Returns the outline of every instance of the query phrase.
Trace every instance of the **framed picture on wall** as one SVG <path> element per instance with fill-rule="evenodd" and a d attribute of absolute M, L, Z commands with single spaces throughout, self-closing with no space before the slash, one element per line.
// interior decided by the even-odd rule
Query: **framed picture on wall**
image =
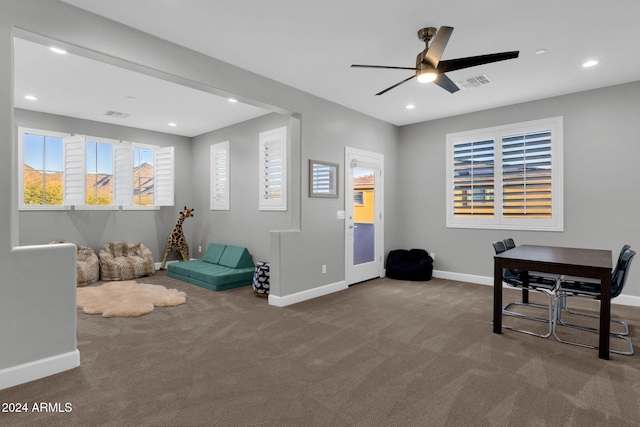
<path fill-rule="evenodd" d="M 322 161 L 313 160 L 309 159 L 309 197 L 330 198 L 338 198 L 339 165 L 336 163 L 330 163 Z"/>

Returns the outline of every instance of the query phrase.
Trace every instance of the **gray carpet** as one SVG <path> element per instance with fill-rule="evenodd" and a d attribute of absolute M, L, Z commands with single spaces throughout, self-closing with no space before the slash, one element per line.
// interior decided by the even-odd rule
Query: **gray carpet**
<path fill-rule="evenodd" d="M 0 391 L 0 402 L 47 403 L 71 404 L 72 412 L 0 414 L 0 424 L 16 426 L 454 426 L 636 426 L 640 425 L 640 358 L 613 354 L 608 362 L 598 359 L 597 351 L 558 343 L 552 338 L 541 339 L 510 331 L 500 335 L 491 333 L 492 287 L 437 279 L 427 282 L 409 282 L 380 279 L 360 284 L 341 292 L 284 308 L 270 307 L 265 299 L 255 297 L 250 286 L 217 293 L 168 278 L 160 271 L 155 276 L 137 280 L 186 291 L 188 303 L 175 307 L 157 307 L 152 313 L 136 318 L 105 318 L 78 312 L 78 346 L 81 356 L 81 367 L 47 378 Z M 613 315 L 630 320 L 633 342 L 639 342 L 640 309 L 613 305 Z M 506 290 L 505 300 L 517 299 L 520 292 Z M 588 301 L 577 305 L 595 308 L 597 303 Z"/>

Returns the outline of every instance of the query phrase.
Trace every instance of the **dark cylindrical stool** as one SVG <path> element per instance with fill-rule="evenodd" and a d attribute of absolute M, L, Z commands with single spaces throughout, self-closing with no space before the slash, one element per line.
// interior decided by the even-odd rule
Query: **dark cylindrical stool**
<path fill-rule="evenodd" d="M 256 267 L 253 278 L 253 289 L 256 296 L 263 297 L 268 297 L 270 284 L 269 283 L 269 276 L 270 266 L 268 262 L 262 262 L 260 261 L 256 263 Z"/>

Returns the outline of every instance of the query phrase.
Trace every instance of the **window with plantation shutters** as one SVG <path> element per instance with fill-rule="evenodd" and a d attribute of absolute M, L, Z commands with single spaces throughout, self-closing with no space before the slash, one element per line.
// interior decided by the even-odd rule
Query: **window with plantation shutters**
<path fill-rule="evenodd" d="M 230 210 L 229 189 L 229 179 L 230 175 L 229 170 L 230 165 L 229 148 L 229 141 L 211 145 L 210 150 L 210 210 Z"/>
<path fill-rule="evenodd" d="M 287 191 L 286 168 L 287 163 L 286 152 L 286 127 L 276 129 L 259 133 L 259 210 L 281 210 L 283 211 L 287 209 Z"/>
<path fill-rule="evenodd" d="M 451 134 L 447 134 L 447 227 L 514 229 L 554 231 L 563 231 L 562 134 L 562 116 L 546 119 Z"/>
<path fill-rule="evenodd" d="M 171 206 L 174 202 L 175 164 L 173 147 L 162 147 L 84 135 L 73 135 L 43 130 L 29 129 L 19 127 L 19 162 L 23 173 L 19 174 L 21 210 L 34 209 L 67 209 L 84 210 L 107 209 L 156 209 L 161 206 Z"/>

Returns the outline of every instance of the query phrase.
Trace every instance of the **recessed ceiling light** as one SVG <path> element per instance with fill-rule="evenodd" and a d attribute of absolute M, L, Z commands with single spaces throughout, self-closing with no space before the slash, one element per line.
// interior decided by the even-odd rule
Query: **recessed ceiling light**
<path fill-rule="evenodd" d="M 409 104 L 404 107 L 409 110 L 411 109 L 414 109 L 415 107 L 415 105 L 411 104 Z"/>
<path fill-rule="evenodd" d="M 133 96 L 128 96 L 124 98 L 128 101 L 132 101 L 131 102 L 137 101 L 137 98 Z"/>
<path fill-rule="evenodd" d="M 586 68 L 586 67 L 590 67 L 594 66 L 598 64 L 598 61 L 596 60 L 592 60 L 585 62 L 582 66 Z"/>
<path fill-rule="evenodd" d="M 228 101 L 233 103 L 237 103 L 239 101 L 233 98 L 228 98 Z"/>
<path fill-rule="evenodd" d="M 546 49 L 539 49 L 535 51 L 535 54 L 539 55 L 544 54 L 546 53 Z"/>
<path fill-rule="evenodd" d="M 172 122 L 167 124 L 172 127 L 176 127 L 177 125 L 178 124 Z"/>
<path fill-rule="evenodd" d="M 60 54 L 65 54 L 67 53 L 66 50 L 60 48 L 54 47 L 50 47 L 50 50 L 53 52 Z"/>
<path fill-rule="evenodd" d="M 26 95 L 24 98 L 31 101 L 36 101 L 38 98 L 32 95 Z"/>

